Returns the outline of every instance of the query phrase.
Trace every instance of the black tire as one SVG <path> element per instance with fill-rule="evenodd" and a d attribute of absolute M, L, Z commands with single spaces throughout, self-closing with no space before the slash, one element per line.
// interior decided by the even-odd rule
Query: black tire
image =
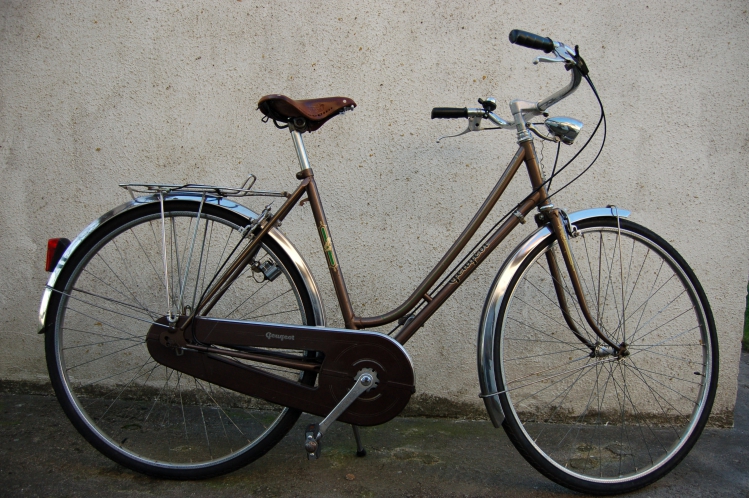
<path fill-rule="evenodd" d="M 665 476 L 684 458 L 699 437 L 709 417 L 718 381 L 718 345 L 713 317 L 706 296 L 690 267 L 666 241 L 647 229 L 625 220 L 602 218 L 578 223 L 579 236 L 569 238 L 587 304 L 599 328 L 617 344 L 626 343 L 630 355 L 620 358 L 602 351 L 593 357 L 590 348 L 577 339 L 565 321 L 553 285 L 546 253 L 555 252 L 571 317 L 578 331 L 593 344 L 601 343 L 584 318 L 553 235 L 532 252 L 519 267 L 508 288 L 498 318 L 495 345 L 495 373 L 505 418 L 503 426 L 513 444 L 530 464 L 553 481 L 576 491 L 601 495 L 631 492 Z"/>
<path fill-rule="evenodd" d="M 248 221 L 227 209 L 205 203 L 198 219 L 200 202 L 166 200 L 163 237 L 160 203 L 145 204 L 114 217 L 89 235 L 69 258 L 57 280 L 47 311 L 45 347 L 49 373 L 56 394 L 69 419 L 86 440 L 106 456 L 130 469 L 161 478 L 200 479 L 231 472 L 262 456 L 284 436 L 299 417 L 300 412 L 241 395 L 162 366 L 151 358 L 144 341 L 153 320 L 167 313 L 166 286 L 170 291 L 173 303 L 193 304 L 241 238 L 239 231 Z M 286 253 L 269 237 L 265 238 L 253 260 L 269 264 L 271 277 L 274 269 L 282 271 L 272 280 L 248 267 L 207 316 L 302 324 L 315 324 L 310 297 L 300 275 Z M 253 365 L 308 385 L 314 384 L 315 375 L 258 364 Z M 168 279 L 163 271 L 164 237 L 168 248 Z"/>

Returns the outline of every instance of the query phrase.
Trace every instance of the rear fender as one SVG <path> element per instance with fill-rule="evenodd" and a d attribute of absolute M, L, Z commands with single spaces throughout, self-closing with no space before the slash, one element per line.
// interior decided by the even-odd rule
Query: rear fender
<path fill-rule="evenodd" d="M 71 256 L 86 238 L 92 234 L 95 230 L 114 217 L 145 204 L 156 203 L 160 201 L 159 196 L 147 196 L 137 198 L 113 209 L 100 217 L 83 230 L 70 244 L 58 262 L 51 274 L 43 293 L 39 313 L 40 334 L 45 331 L 46 317 L 50 298 L 60 273 Z M 275 228 L 269 231 L 269 236 L 286 252 L 301 275 L 306 289 L 310 296 L 315 319 L 315 323 L 310 325 L 325 326 L 325 318 L 323 305 L 318 287 L 307 264 L 294 246 L 283 233 Z M 257 218 L 258 214 L 249 209 L 226 198 L 211 196 L 206 196 L 205 203 L 215 205 L 235 213 L 248 220 Z M 164 195 L 164 202 L 177 201 L 187 201 L 200 203 L 203 198 L 202 194 L 180 193 L 173 193 Z"/>

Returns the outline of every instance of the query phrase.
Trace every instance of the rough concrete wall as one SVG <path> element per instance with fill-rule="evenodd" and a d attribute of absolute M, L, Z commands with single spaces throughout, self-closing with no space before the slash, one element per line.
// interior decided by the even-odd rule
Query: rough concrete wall
<path fill-rule="evenodd" d="M 483 2 L 269 2 L 1 2 L 0 7 L 0 163 L 4 184 L 0 225 L 0 339 L 0 379 L 46 382 L 42 337 L 35 334 L 38 300 L 47 277 L 43 269 L 47 237 L 73 237 L 99 214 L 128 199 L 115 183 L 133 180 L 238 184 L 252 171 L 260 188 L 292 188 L 297 165 L 288 134 L 261 122 L 255 103 L 265 93 L 283 93 L 298 99 L 342 94 L 358 101 L 357 111 L 335 119 L 306 140 L 355 309 L 361 315 L 376 315 L 397 306 L 443 254 L 487 194 L 515 149 L 513 132 L 475 134 L 434 144 L 438 136 L 462 131 L 463 123 L 428 119 L 432 106 L 473 106 L 477 97 L 496 96 L 503 116 L 511 98 L 538 99 L 567 82 L 559 66 L 531 66 L 535 52 L 508 44 L 507 33 L 517 27 L 580 45 L 606 107 L 609 128 L 606 147 L 596 167 L 556 202 L 571 210 L 613 204 L 633 210 L 633 219 L 661 234 L 685 256 L 704 285 L 715 313 L 721 345 L 721 380 L 715 410 L 726 414 L 734 405 L 749 248 L 745 199 L 749 175 L 744 155 L 749 147 L 749 119 L 745 111 L 749 74 L 744 47 L 749 44 L 746 2 L 563 1 Z M 445 408 L 433 400 L 445 397 L 461 410 L 480 412 L 475 366 L 476 330 L 485 293 L 507 250 L 499 252 L 408 345 L 416 368 L 420 404 L 432 413 Z M 342 325 L 307 207 L 284 222 L 284 230 L 304 252 L 322 286 L 330 324 Z M 583 120 L 589 133 L 598 117 L 598 106 L 588 89 L 583 88 L 553 111 Z M 499 208 L 509 209 L 526 189 L 526 179 L 516 180 Z M 542 151 L 549 168 L 553 148 Z M 591 159 L 592 153 L 583 157 L 575 174 Z"/>

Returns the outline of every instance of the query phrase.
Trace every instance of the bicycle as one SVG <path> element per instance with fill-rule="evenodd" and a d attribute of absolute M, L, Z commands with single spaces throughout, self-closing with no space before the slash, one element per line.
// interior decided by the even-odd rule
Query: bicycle
<path fill-rule="evenodd" d="M 548 118 L 548 109 L 574 92 L 584 78 L 601 103 L 578 48 L 515 29 L 509 41 L 548 53 L 533 62 L 561 63 L 572 76 L 568 85 L 540 102 L 511 101 L 511 122 L 498 117 L 494 98 L 480 99 L 481 108 L 433 108 L 432 118 L 468 119 L 467 132 L 489 129 L 516 129 L 519 149 L 475 216 L 436 266 L 399 308 L 375 317 L 360 317 L 354 313 L 302 137 L 334 117 L 354 109 L 357 103 L 346 97 L 297 101 L 281 95 L 267 95 L 257 103 L 266 120 L 289 130 L 300 165 L 294 192 L 256 191 L 254 174 L 239 188 L 207 185 L 122 184 L 134 198 L 97 219 L 73 241 L 50 239 L 46 269 L 52 271 L 39 308 L 50 378 L 61 405 L 75 427 L 100 452 L 124 466 L 159 478 L 198 479 L 233 471 L 262 456 L 290 430 L 303 411 L 325 418 L 305 429 L 304 447 L 309 459 L 319 458 L 323 435 L 334 420 L 353 425 L 359 455 L 365 454 L 357 428 L 385 423 L 400 413 L 415 390 L 413 368 L 404 344 L 514 229 L 525 222 L 534 209 L 537 228 L 514 249 L 498 272 L 486 298 L 477 340 L 480 393 L 494 427 L 503 427 L 520 454 L 547 478 L 574 490 L 597 494 L 625 493 L 648 485 L 672 470 L 695 444 L 710 414 L 718 379 L 718 346 L 713 317 L 704 291 L 684 259 L 660 236 L 628 220 L 630 212 L 613 206 L 567 213 L 552 204 L 550 189 L 552 180 L 566 165 L 546 178 L 536 156 L 533 133 L 543 139 L 572 145 L 583 124 L 570 118 Z M 319 290 L 303 258 L 278 228 L 295 205 L 308 203 L 311 208 L 346 329 L 327 328 Z M 455 262 L 524 163 L 533 191 L 498 222 L 460 262 Z M 236 200 L 252 195 L 284 198 L 281 208 L 254 213 Z M 361 330 L 394 323 L 393 336 Z M 543 114 L 548 135 L 530 120 Z"/>

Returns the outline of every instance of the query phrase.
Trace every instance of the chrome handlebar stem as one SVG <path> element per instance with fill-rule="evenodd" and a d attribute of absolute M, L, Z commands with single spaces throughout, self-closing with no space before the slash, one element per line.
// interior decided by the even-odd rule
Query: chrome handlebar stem
<path fill-rule="evenodd" d="M 460 136 L 471 131 L 478 131 L 490 129 L 507 129 L 516 128 L 518 135 L 518 142 L 530 140 L 531 136 L 527 129 L 526 122 L 536 116 L 544 114 L 547 109 L 564 99 L 573 93 L 581 83 L 583 75 L 577 65 L 576 50 L 560 42 L 554 41 L 554 57 L 548 56 L 539 56 L 532 62 L 536 65 L 540 62 L 549 63 L 561 62 L 565 64 L 566 69 L 571 71 L 571 79 L 568 85 L 549 96 L 537 102 L 514 100 L 510 103 L 510 109 L 514 120 L 508 122 L 493 112 L 483 108 L 466 108 L 469 124 L 466 130 L 456 135 L 444 136 L 437 140 L 438 144 L 444 138 Z M 482 119 L 486 119 L 494 124 L 496 128 L 483 128 L 480 124 Z"/>
<path fill-rule="evenodd" d="M 556 57 L 542 56 L 537 57 L 533 60 L 534 65 L 540 62 L 549 63 L 553 63 L 560 62 L 565 63 L 567 69 L 571 71 L 571 79 L 569 84 L 546 98 L 538 101 L 534 106 L 525 101 L 513 101 L 510 105 L 513 116 L 521 109 L 524 118 L 528 119 L 539 115 L 574 92 L 582 81 L 582 73 L 577 69 L 576 50 L 560 42 L 554 41 L 555 48 L 553 52 Z M 513 126 L 517 123 L 509 123 Z"/>
<path fill-rule="evenodd" d="M 567 70 L 571 71 L 571 79 L 568 85 L 549 96 L 537 102 L 514 100 L 510 103 L 510 109 L 513 116 L 513 124 L 517 130 L 518 136 L 518 143 L 533 139 L 527 129 L 526 122 L 533 117 L 544 114 L 547 109 L 569 96 L 576 90 L 582 80 L 582 73 L 578 67 L 576 58 L 577 54 L 575 50 L 560 42 L 554 41 L 555 48 L 553 52 L 556 57 L 539 56 L 534 60 L 534 64 L 541 62 L 551 63 L 560 62 L 564 63 Z"/>

